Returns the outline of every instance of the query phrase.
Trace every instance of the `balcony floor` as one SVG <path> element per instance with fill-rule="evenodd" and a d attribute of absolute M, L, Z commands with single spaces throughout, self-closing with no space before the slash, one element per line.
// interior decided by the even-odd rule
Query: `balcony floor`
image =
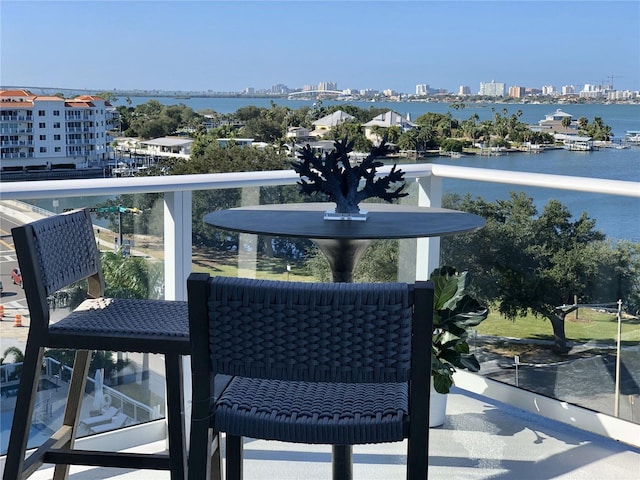
<path fill-rule="evenodd" d="M 442 427 L 431 429 L 429 479 L 598 479 L 635 480 L 640 477 L 640 449 L 535 415 L 461 389 L 455 389 L 449 396 L 446 422 Z M 245 447 L 245 480 L 331 479 L 330 447 L 247 440 Z M 404 479 L 405 443 L 354 446 L 354 479 L 383 480 Z M 118 469 L 99 469 L 87 467 L 71 467 L 70 480 L 116 479 L 121 480 L 160 480 L 170 478 L 167 472 L 129 471 Z M 51 479 L 53 468 L 46 466 L 31 477 L 36 480 Z M 143 446 L 143 451 L 159 451 L 166 445 L 164 441 Z"/>

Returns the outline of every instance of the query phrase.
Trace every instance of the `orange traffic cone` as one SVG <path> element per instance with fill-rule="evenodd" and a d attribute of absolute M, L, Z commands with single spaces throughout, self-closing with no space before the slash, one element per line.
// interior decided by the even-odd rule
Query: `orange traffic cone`
<path fill-rule="evenodd" d="M 4 315 L 4 305 L 1 305 L 0 303 L 0 320 Z"/>
<path fill-rule="evenodd" d="M 22 325 L 21 318 L 22 318 L 20 314 L 16 314 L 15 316 L 14 327 L 22 327 Z"/>

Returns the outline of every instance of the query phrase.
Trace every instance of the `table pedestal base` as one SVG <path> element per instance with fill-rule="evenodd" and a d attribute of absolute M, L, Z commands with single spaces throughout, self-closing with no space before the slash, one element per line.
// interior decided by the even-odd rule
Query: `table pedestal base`
<path fill-rule="evenodd" d="M 355 266 L 366 250 L 370 246 L 374 240 L 364 239 L 319 239 L 311 238 L 328 260 L 332 273 L 334 282 L 352 283 Z"/>

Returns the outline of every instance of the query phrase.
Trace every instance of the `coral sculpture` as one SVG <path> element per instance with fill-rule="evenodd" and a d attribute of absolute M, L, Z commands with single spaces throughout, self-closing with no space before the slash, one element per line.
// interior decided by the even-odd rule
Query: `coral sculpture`
<path fill-rule="evenodd" d="M 310 195 L 321 193 L 327 195 L 331 201 L 336 203 L 335 213 L 343 215 L 359 214 L 359 203 L 368 198 L 377 197 L 389 202 L 395 199 L 409 195 L 403 192 L 406 186 L 404 182 L 404 173 L 394 165 L 387 176 L 376 178 L 376 171 L 383 163 L 375 159 L 387 152 L 386 141 L 381 142 L 378 147 L 374 147 L 366 158 L 359 165 L 352 166 L 348 155 L 353 149 L 353 142 L 345 138 L 334 142 L 335 149 L 325 155 L 316 155 L 308 144 L 298 152 L 298 161 L 292 163 L 292 167 L 302 177 L 298 183 L 301 187 L 301 192 Z M 398 182 L 402 184 L 393 188 Z"/>

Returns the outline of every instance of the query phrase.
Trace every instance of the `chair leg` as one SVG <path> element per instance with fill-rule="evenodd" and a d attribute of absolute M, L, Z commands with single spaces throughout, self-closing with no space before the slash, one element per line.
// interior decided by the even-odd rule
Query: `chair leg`
<path fill-rule="evenodd" d="M 186 435 L 184 421 L 184 405 L 182 365 L 182 356 L 175 354 L 167 354 L 165 357 L 165 366 L 167 405 L 168 438 L 171 473 L 171 480 L 186 480 L 187 464 L 186 444 L 185 439 Z"/>
<path fill-rule="evenodd" d="M 219 439 L 220 439 L 220 435 L 216 434 L 215 444 L 212 453 L 210 463 L 210 480 L 222 480 L 222 472 L 221 451 Z M 211 442 L 208 443 L 211 445 Z"/>
<path fill-rule="evenodd" d="M 189 480 L 221 480 L 219 446 L 216 441 L 216 450 L 212 452 L 212 431 L 209 427 L 209 420 L 206 418 L 200 421 L 196 421 L 192 418 L 191 424 L 189 454 L 188 459 L 188 476 Z M 192 411 L 192 417 L 197 416 L 199 413 L 195 407 Z M 216 451 L 217 453 L 217 465 L 216 462 Z M 218 473 L 216 474 L 216 468 Z"/>
<path fill-rule="evenodd" d="M 29 433 L 31 429 L 31 422 L 35 400 L 38 388 L 41 368 L 44 353 L 44 349 L 27 342 L 19 386 L 7 453 L 3 478 L 5 480 L 15 480 L 21 478 Z"/>
<path fill-rule="evenodd" d="M 226 448 L 226 480 L 242 480 L 243 474 L 243 446 L 242 437 L 228 434 L 227 433 L 225 442 Z"/>
<path fill-rule="evenodd" d="M 408 438 L 407 459 L 407 480 L 427 480 L 428 476 L 428 426 L 424 435 L 419 435 L 420 438 Z"/>
<path fill-rule="evenodd" d="M 332 476 L 333 480 L 350 480 L 353 478 L 352 463 L 352 445 L 332 445 Z"/>
<path fill-rule="evenodd" d="M 70 438 L 60 448 L 73 449 L 77 433 L 81 406 L 84 395 L 91 358 L 91 351 L 85 350 L 80 350 L 76 352 L 69 389 L 63 418 L 62 427 L 70 429 Z M 67 480 L 70 466 L 66 464 L 56 464 L 54 472 L 53 480 Z"/>

